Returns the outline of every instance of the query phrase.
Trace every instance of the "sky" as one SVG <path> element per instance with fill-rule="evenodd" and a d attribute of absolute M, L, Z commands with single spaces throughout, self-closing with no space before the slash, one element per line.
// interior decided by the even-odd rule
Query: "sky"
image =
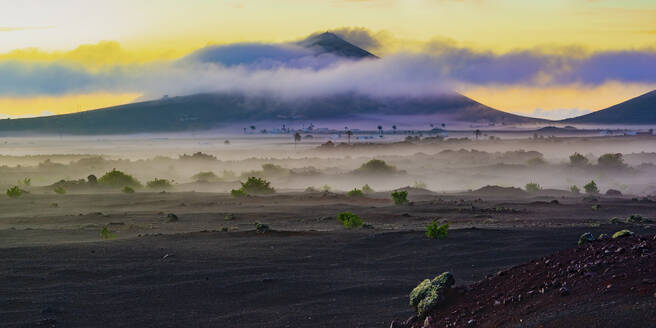
<path fill-rule="evenodd" d="M 656 88 L 656 1 L 650 0 L 498 0 L 224 0 L 60 1 L 0 0 L 0 117 L 23 117 L 66 113 L 173 95 L 229 90 L 278 93 L 296 97 L 354 89 L 366 93 L 426 94 L 454 90 L 497 109 L 536 117 L 563 118 L 599 110 Z M 335 58 L 316 58 L 289 44 L 320 31 L 334 31 L 349 41 L 380 56 L 377 62 L 352 63 Z M 277 55 L 273 60 L 263 61 L 262 56 Z"/>

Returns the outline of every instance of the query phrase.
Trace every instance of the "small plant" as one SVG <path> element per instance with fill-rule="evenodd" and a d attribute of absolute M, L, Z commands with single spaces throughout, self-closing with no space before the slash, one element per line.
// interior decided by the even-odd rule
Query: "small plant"
<path fill-rule="evenodd" d="M 342 212 L 337 215 L 337 220 L 343 224 L 345 228 L 357 228 L 362 226 L 363 224 L 363 220 L 356 215 L 351 212 Z"/>
<path fill-rule="evenodd" d="M 258 222 L 256 222 L 255 225 L 255 229 L 257 233 L 265 233 L 270 231 L 271 230 L 269 226 L 266 224 Z"/>
<path fill-rule="evenodd" d="M 427 225 L 427 228 L 425 233 L 426 237 L 430 238 L 431 239 L 442 239 L 447 237 L 448 235 L 449 224 L 447 223 L 440 225 L 439 226 L 437 222 L 433 221 L 433 222 Z"/>
<path fill-rule="evenodd" d="M 122 188 L 122 192 L 127 194 L 131 194 L 135 192 L 135 191 L 132 187 L 128 186 L 126 186 Z"/>
<path fill-rule="evenodd" d="M 408 192 L 406 191 L 395 191 L 391 193 L 391 196 L 396 206 L 397 205 L 403 205 L 407 203 L 408 203 L 408 198 L 407 200 Z"/>
<path fill-rule="evenodd" d="M 612 239 L 614 239 L 631 236 L 635 234 L 632 231 L 625 229 L 615 232 L 612 236 Z"/>
<path fill-rule="evenodd" d="M 151 189 L 169 189 L 173 186 L 172 185 L 170 181 L 166 179 L 160 179 L 156 178 L 152 180 L 147 182 L 147 187 Z"/>
<path fill-rule="evenodd" d="M 307 189 L 306 187 L 305 192 L 310 193 L 316 192 L 318 191 L 315 187 L 311 186 L 307 187 Z"/>
<path fill-rule="evenodd" d="M 359 189 L 355 188 L 354 189 L 348 192 L 347 191 L 347 196 L 350 197 L 363 197 L 364 195 L 363 191 Z"/>
<path fill-rule="evenodd" d="M 168 213 L 166 218 L 166 222 L 168 223 L 177 222 L 179 219 L 177 215 L 173 213 Z"/>
<path fill-rule="evenodd" d="M 270 182 L 264 179 L 256 177 L 249 177 L 246 182 L 241 183 L 241 190 L 249 194 L 271 194 L 275 192 L 275 189 L 270 186 Z"/>
<path fill-rule="evenodd" d="M 581 193 L 580 192 L 580 188 L 575 185 L 572 185 L 570 188 L 570 192 L 577 194 Z"/>
<path fill-rule="evenodd" d="M 596 211 L 600 210 L 601 206 L 602 205 L 596 204 L 591 207 L 592 209 L 592 210 Z"/>
<path fill-rule="evenodd" d="M 13 186 L 9 188 L 8 188 L 6 192 L 6 195 L 11 198 L 17 198 L 24 194 L 24 193 L 28 193 L 26 191 L 21 189 L 17 186 Z"/>
<path fill-rule="evenodd" d="M 60 194 L 61 195 L 66 194 L 66 189 L 61 186 L 55 186 L 53 190 L 56 194 Z"/>
<path fill-rule="evenodd" d="M 323 185 L 321 188 L 321 191 L 328 192 L 330 192 L 332 189 L 332 187 L 326 184 L 327 185 Z"/>
<path fill-rule="evenodd" d="M 111 239 L 115 238 L 115 234 L 111 231 L 109 230 L 108 226 L 103 226 L 100 233 L 102 239 L 105 240 Z"/>
<path fill-rule="evenodd" d="M 363 173 L 371 173 L 375 174 L 384 173 L 392 173 L 397 172 L 396 167 L 388 165 L 384 160 L 373 159 L 361 165 L 361 167 L 356 170 L 356 172 Z"/>
<path fill-rule="evenodd" d="M 366 185 L 362 186 L 361 190 L 366 194 L 373 193 L 375 192 L 373 188 L 371 188 L 368 184 L 364 184 Z"/>
<path fill-rule="evenodd" d="M 540 185 L 536 183 L 532 182 L 525 184 L 525 188 L 527 192 L 537 192 L 541 190 L 542 189 Z"/>
<path fill-rule="evenodd" d="M 577 152 L 573 153 L 570 157 L 569 155 L 570 165 L 575 166 L 585 166 L 589 164 L 589 162 L 588 158 Z"/>
<path fill-rule="evenodd" d="M 241 189 L 233 189 L 232 191 L 231 189 L 230 195 L 235 198 L 239 198 L 242 197 L 247 196 L 247 192 Z"/>
<path fill-rule="evenodd" d="M 23 185 L 28 187 L 31 186 L 31 178 L 30 178 L 27 177 L 23 179 Z"/>
<path fill-rule="evenodd" d="M 599 192 L 599 190 L 595 181 L 592 181 L 585 185 L 584 184 L 584 189 L 586 193 L 591 194 L 595 194 Z"/>

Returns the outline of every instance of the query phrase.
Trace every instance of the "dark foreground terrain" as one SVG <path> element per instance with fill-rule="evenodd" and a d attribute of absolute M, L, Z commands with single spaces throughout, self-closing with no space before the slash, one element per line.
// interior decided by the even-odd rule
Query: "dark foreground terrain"
<path fill-rule="evenodd" d="M 85 195 L 31 195 L 15 200 L 3 199 L 1 204 L 0 229 L 0 326 L 13 327 L 388 327 L 393 320 L 409 318 L 414 312 L 408 305 L 408 293 L 419 282 L 445 271 L 453 272 L 458 286 L 470 285 L 500 271 L 574 246 L 582 232 L 611 233 L 624 228 L 643 234 L 653 231 L 650 224 L 610 224 L 608 219 L 615 216 L 625 217 L 636 212 L 650 218 L 656 214 L 656 205 L 650 201 L 600 197 L 596 211 L 581 197 L 551 197 L 547 195 L 528 199 L 504 199 L 502 192 L 486 199 L 480 195 L 441 195 L 411 191 L 412 206 L 394 206 L 383 193 L 359 200 L 328 193 L 297 193 L 235 200 L 223 194 L 197 193 L 153 193 Z M 344 209 L 359 213 L 374 229 L 345 229 L 333 217 Z M 435 219 L 451 222 L 452 228 L 446 240 L 429 240 L 424 235 L 425 225 Z M 258 235 L 252 226 L 255 221 L 267 222 L 274 231 Z M 107 225 L 116 237 L 107 241 L 100 238 L 100 227 Z M 543 317 L 535 317 L 528 326 L 534 327 L 553 319 L 546 312 Z M 177 213 L 179 221 L 167 222 L 166 213 Z M 603 320 L 591 325 L 575 323 L 577 327 L 603 327 Z M 607 313 L 605 308 L 591 308 L 598 313 Z"/>

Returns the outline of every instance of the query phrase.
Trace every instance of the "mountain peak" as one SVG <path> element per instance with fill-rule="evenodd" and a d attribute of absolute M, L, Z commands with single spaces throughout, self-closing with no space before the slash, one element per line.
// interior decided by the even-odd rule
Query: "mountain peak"
<path fill-rule="evenodd" d="M 370 58 L 376 58 L 378 57 L 369 52 L 346 41 L 339 36 L 331 32 L 322 32 L 324 33 L 314 34 L 297 43 L 302 46 L 313 50 L 320 54 L 328 53 L 339 56 L 353 59 Z"/>

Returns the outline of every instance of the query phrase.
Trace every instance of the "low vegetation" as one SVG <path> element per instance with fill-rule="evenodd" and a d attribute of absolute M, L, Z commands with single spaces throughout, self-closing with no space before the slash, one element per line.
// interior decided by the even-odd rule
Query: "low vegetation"
<path fill-rule="evenodd" d="M 442 239 L 447 237 L 448 236 L 449 224 L 447 223 L 441 225 L 437 225 L 439 224 L 435 221 L 427 225 L 427 228 L 425 233 L 426 237 L 430 238 L 431 239 Z"/>
<path fill-rule="evenodd" d="M 577 194 L 581 193 L 580 192 L 580 188 L 578 186 L 574 185 L 573 184 L 570 188 L 570 192 Z"/>
<path fill-rule="evenodd" d="M 135 189 L 129 186 L 126 186 L 122 188 L 122 192 L 127 194 L 131 194 L 135 192 Z"/>
<path fill-rule="evenodd" d="M 115 238 L 115 236 L 114 232 L 109 229 L 108 226 L 104 226 L 101 228 L 100 235 L 103 240 L 106 240 Z"/>
<path fill-rule="evenodd" d="M 257 222 L 255 224 L 255 229 L 257 233 L 265 233 L 271 231 L 269 225 L 263 223 Z"/>
<path fill-rule="evenodd" d="M 427 279 L 423 281 L 409 293 L 409 304 L 416 312 L 419 316 L 423 316 L 427 314 L 445 300 L 445 294 L 450 287 L 455 284 L 455 280 L 453 276 L 450 272 L 444 272 L 431 280 Z"/>
<path fill-rule="evenodd" d="M 575 166 L 582 167 L 580 166 L 585 166 L 589 165 L 589 161 L 588 158 L 577 152 L 576 152 L 569 157 L 570 163 L 570 165 Z"/>
<path fill-rule="evenodd" d="M 364 192 L 362 190 L 355 188 L 352 190 L 347 192 L 347 196 L 350 197 L 362 197 L 364 196 Z"/>
<path fill-rule="evenodd" d="M 362 186 L 361 190 L 366 194 L 374 193 L 375 192 L 374 189 L 367 184 L 363 185 L 365 186 Z"/>
<path fill-rule="evenodd" d="M 614 239 L 631 236 L 635 234 L 631 231 L 627 229 L 624 229 L 616 232 L 612 235 L 612 239 Z"/>
<path fill-rule="evenodd" d="M 343 224 L 345 228 L 358 228 L 362 226 L 363 224 L 363 220 L 356 215 L 351 212 L 342 212 L 337 215 L 337 220 Z"/>
<path fill-rule="evenodd" d="M 599 193 L 599 190 L 595 181 L 592 181 L 585 185 L 584 184 L 584 189 L 587 194 L 595 194 Z"/>
<path fill-rule="evenodd" d="M 594 236 L 589 232 L 585 232 L 587 233 L 584 233 L 580 236 L 578 241 L 578 245 L 583 245 L 583 244 L 592 242 L 596 240 Z"/>
<path fill-rule="evenodd" d="M 100 178 L 98 180 L 98 184 L 106 186 L 116 188 L 129 187 L 134 188 L 138 188 L 142 186 L 140 182 L 132 176 L 120 171 L 114 169 L 108 172 Z"/>
<path fill-rule="evenodd" d="M 384 160 L 373 159 L 361 165 L 362 166 L 355 171 L 357 173 L 382 174 L 387 173 L 396 173 L 397 171 L 396 167 L 387 164 Z"/>
<path fill-rule="evenodd" d="M 206 171 L 208 172 L 200 172 L 192 176 L 192 180 L 198 183 L 204 183 L 215 182 L 220 181 L 220 178 L 214 173 L 210 171 Z"/>
<path fill-rule="evenodd" d="M 56 194 L 60 194 L 61 195 L 66 194 L 66 189 L 61 186 L 55 186 L 53 190 Z"/>
<path fill-rule="evenodd" d="M 528 192 L 537 192 L 541 190 L 542 189 L 540 185 L 538 183 L 530 182 L 525 185 L 525 190 Z"/>
<path fill-rule="evenodd" d="M 152 180 L 147 182 L 147 187 L 151 189 L 156 189 L 160 190 L 164 189 L 168 189 L 172 188 L 172 182 L 166 179 L 160 179 L 156 178 Z"/>
<path fill-rule="evenodd" d="M 391 196 L 396 206 L 397 205 L 403 205 L 408 203 L 408 198 L 407 200 L 408 192 L 406 191 L 395 191 L 391 193 Z"/>
<path fill-rule="evenodd" d="M 233 189 L 232 191 L 231 189 L 230 195 L 235 198 L 239 198 L 242 197 L 247 196 L 247 192 L 241 189 Z"/>
<path fill-rule="evenodd" d="M 21 196 L 26 193 L 28 192 L 26 191 L 21 189 L 17 186 L 12 186 L 6 190 L 6 195 L 11 198 L 17 198 Z"/>

